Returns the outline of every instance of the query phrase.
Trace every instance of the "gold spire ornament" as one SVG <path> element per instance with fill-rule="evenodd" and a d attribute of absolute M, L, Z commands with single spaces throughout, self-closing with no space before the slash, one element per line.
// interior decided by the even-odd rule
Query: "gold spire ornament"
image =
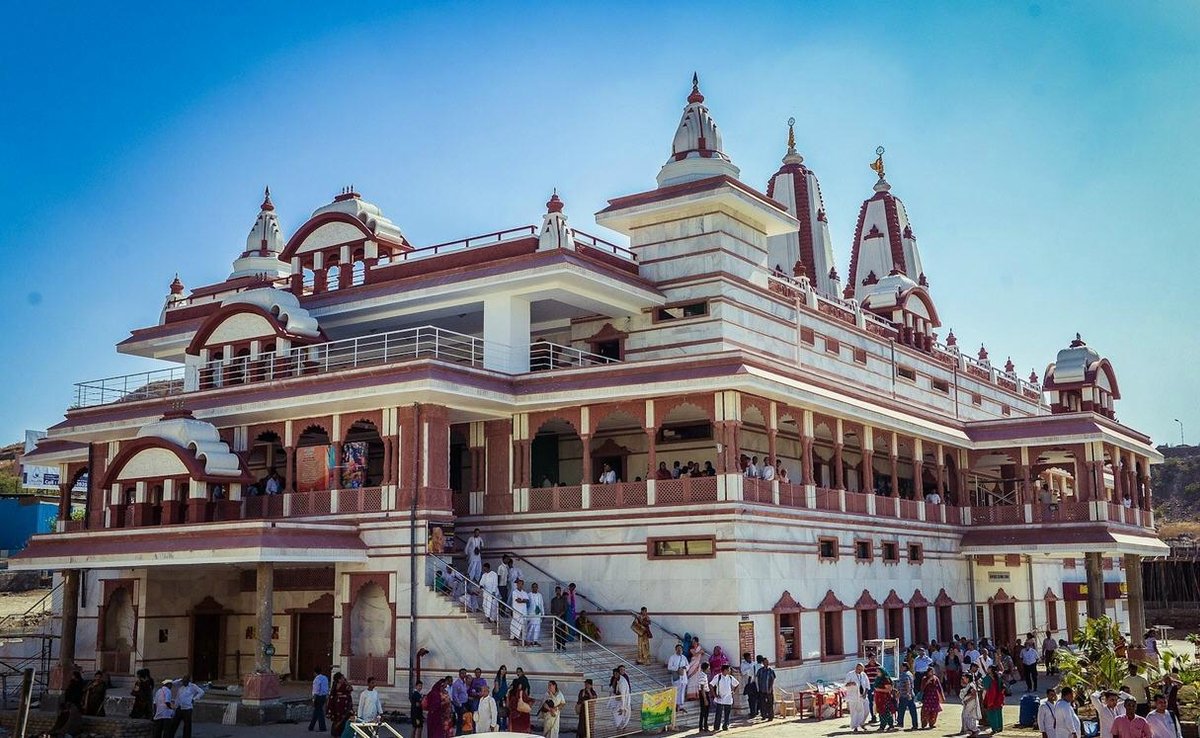
<path fill-rule="evenodd" d="M 883 146 L 879 146 L 876 150 L 877 158 L 870 164 L 870 168 L 875 171 L 881 180 L 885 177 L 885 169 L 883 157 L 885 150 Z"/>
<path fill-rule="evenodd" d="M 795 137 L 794 133 L 795 117 L 789 117 L 788 122 L 789 133 L 788 134 L 788 153 L 795 153 Z"/>

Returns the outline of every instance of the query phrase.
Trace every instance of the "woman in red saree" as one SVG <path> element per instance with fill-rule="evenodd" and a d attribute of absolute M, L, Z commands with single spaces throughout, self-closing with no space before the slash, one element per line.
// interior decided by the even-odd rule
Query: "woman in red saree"
<path fill-rule="evenodd" d="M 531 732 L 531 715 L 533 701 L 522 683 L 515 683 L 510 688 L 507 700 L 507 705 L 509 709 L 509 732 L 526 733 Z"/>

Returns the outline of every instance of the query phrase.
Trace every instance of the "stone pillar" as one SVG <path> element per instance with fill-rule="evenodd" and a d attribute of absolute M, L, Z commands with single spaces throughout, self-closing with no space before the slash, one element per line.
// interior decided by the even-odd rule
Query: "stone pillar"
<path fill-rule="evenodd" d="M 891 489 L 890 496 L 895 497 L 899 496 L 898 483 L 899 478 L 898 473 L 898 455 L 894 450 L 889 454 L 890 466 L 890 475 Z"/>
<path fill-rule="evenodd" d="M 530 369 L 530 301 L 507 294 L 496 294 L 485 297 L 483 337 L 485 342 L 482 365 L 486 368 L 508 373 L 527 373 Z"/>
<path fill-rule="evenodd" d="M 1120 462 L 1120 451 L 1114 447 L 1110 456 L 1112 466 L 1113 488 L 1112 502 L 1118 505 L 1122 504 L 1125 491 L 1123 475 Z"/>
<path fill-rule="evenodd" d="M 50 675 L 50 688 L 56 691 L 61 691 L 68 681 L 75 665 L 76 641 L 80 592 L 80 570 L 71 569 L 62 571 L 63 585 L 61 622 L 62 627 L 59 650 L 59 658 Z"/>
<path fill-rule="evenodd" d="M 839 442 L 834 444 L 833 462 L 834 472 L 834 488 L 838 490 L 845 490 L 844 475 L 843 454 L 844 444 Z"/>
<path fill-rule="evenodd" d="M 862 451 L 862 472 L 860 482 L 860 491 L 873 494 L 875 490 L 874 480 L 873 459 L 873 450 L 865 447 Z"/>
<path fill-rule="evenodd" d="M 257 641 L 254 660 L 255 670 L 246 676 L 244 686 L 243 701 L 249 704 L 260 704 L 277 700 L 280 696 L 280 687 L 278 675 L 274 673 L 271 667 L 272 658 L 268 654 L 268 648 L 273 653 L 272 639 L 274 610 L 273 605 L 273 563 L 261 562 L 256 565 L 256 619 Z"/>
<path fill-rule="evenodd" d="M 294 483 L 294 465 L 295 449 L 287 445 L 284 449 L 284 492 L 293 492 L 295 488 Z"/>
<path fill-rule="evenodd" d="M 770 429 L 767 431 L 768 439 L 768 454 L 772 465 L 778 465 L 777 446 L 777 429 Z"/>
<path fill-rule="evenodd" d="M 647 472 L 645 478 L 648 480 L 656 478 L 658 465 L 656 451 L 656 445 L 657 429 L 649 427 L 644 429 L 646 435 L 647 451 Z"/>
<path fill-rule="evenodd" d="M 914 499 L 920 501 L 924 500 L 923 479 L 923 459 L 915 456 L 912 461 L 913 467 Z"/>
<path fill-rule="evenodd" d="M 801 457 L 802 480 L 805 485 L 810 485 L 815 484 L 815 480 L 813 464 L 813 438 L 804 435 L 801 439 Z"/>
<path fill-rule="evenodd" d="M 1146 631 L 1142 575 L 1142 556 L 1135 554 L 1125 554 L 1123 558 L 1126 578 L 1128 611 L 1129 611 L 1130 647 L 1139 651 L 1144 657 L 1144 635 Z"/>
<path fill-rule="evenodd" d="M 583 449 L 581 462 L 582 472 L 581 484 L 592 484 L 596 481 L 593 477 L 592 461 L 590 447 L 591 435 L 587 434 L 580 434 Z"/>
<path fill-rule="evenodd" d="M 1105 614 L 1104 601 L 1104 588 L 1102 562 L 1102 554 L 1097 552 L 1085 553 L 1085 566 L 1088 591 L 1087 600 L 1087 618 L 1099 618 Z"/>

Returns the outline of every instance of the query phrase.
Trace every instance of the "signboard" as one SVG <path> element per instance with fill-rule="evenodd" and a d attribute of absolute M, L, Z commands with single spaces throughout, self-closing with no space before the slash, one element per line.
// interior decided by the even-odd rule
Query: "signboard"
<path fill-rule="evenodd" d="M 21 487 L 28 489 L 59 490 L 60 476 L 58 467 L 22 465 L 21 470 Z"/>
<path fill-rule="evenodd" d="M 1011 581 L 1011 573 L 1006 571 L 988 571 L 988 582 L 1007 582 Z"/>
<path fill-rule="evenodd" d="M 330 489 L 330 471 L 334 464 L 332 459 L 333 449 L 332 445 L 320 445 L 296 448 L 296 491 L 302 493 Z"/>
<path fill-rule="evenodd" d="M 28 454 L 34 451 L 38 442 L 46 438 L 48 434 L 44 431 L 26 430 L 25 434 L 24 449 L 23 453 Z"/>
<path fill-rule="evenodd" d="M 86 472 L 79 476 L 71 490 L 72 493 L 86 493 L 88 489 L 89 474 Z"/>
<path fill-rule="evenodd" d="M 738 624 L 738 655 L 749 653 L 752 659 L 757 655 L 755 640 L 755 629 L 753 620 L 741 620 Z"/>
<path fill-rule="evenodd" d="M 660 731 L 674 726 L 675 716 L 676 688 L 670 688 L 652 692 L 648 692 L 643 695 L 641 710 L 641 731 L 646 732 Z"/>
<path fill-rule="evenodd" d="M 1083 601 L 1087 599 L 1089 586 L 1085 583 L 1064 582 L 1063 587 L 1063 599 L 1067 601 Z M 1111 600 L 1121 599 L 1127 596 L 1128 589 L 1126 582 L 1104 582 L 1104 600 Z"/>

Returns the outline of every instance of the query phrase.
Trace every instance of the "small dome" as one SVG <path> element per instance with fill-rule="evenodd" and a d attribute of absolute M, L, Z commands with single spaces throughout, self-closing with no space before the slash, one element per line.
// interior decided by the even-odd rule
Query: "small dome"
<path fill-rule="evenodd" d="M 187 411 L 169 413 L 159 420 L 144 426 L 137 433 L 138 438 L 154 437 L 167 441 L 191 453 L 203 464 L 206 473 L 217 476 L 240 477 L 242 472 L 239 457 L 230 451 L 229 446 L 221 440 L 218 430 L 210 423 L 196 419 Z"/>
<path fill-rule="evenodd" d="M 269 188 L 266 188 L 258 216 L 247 237 L 245 249 L 233 265 L 233 270 L 227 279 L 234 279 L 244 277 L 262 277 L 272 279 L 286 277 L 290 272 L 290 268 L 278 258 L 285 245 L 275 208 L 271 199 Z"/>
<path fill-rule="evenodd" d="M 316 216 L 324 213 L 337 212 L 349 214 L 356 218 L 379 237 L 393 243 L 407 244 L 407 242 L 400 228 L 382 213 L 381 209 L 373 203 L 363 200 L 353 187 L 344 189 L 332 202 L 315 210 L 312 215 Z"/>

